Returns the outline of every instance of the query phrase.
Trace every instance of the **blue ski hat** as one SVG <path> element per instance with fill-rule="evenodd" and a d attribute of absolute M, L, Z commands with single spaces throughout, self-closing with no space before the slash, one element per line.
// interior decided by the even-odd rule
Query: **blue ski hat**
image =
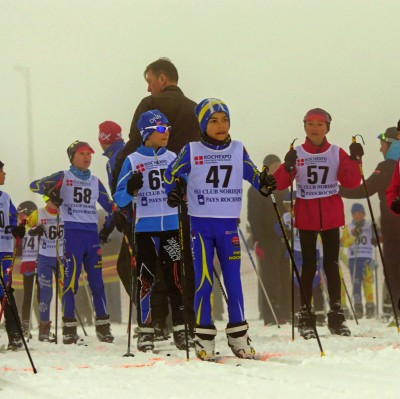
<path fill-rule="evenodd" d="M 170 124 L 167 118 L 160 110 L 154 109 L 143 113 L 140 117 L 137 123 L 137 127 L 141 135 L 143 144 L 147 140 L 150 135 L 154 132 L 154 129 L 148 129 L 151 127 L 159 125 Z"/>
<path fill-rule="evenodd" d="M 355 203 L 352 205 L 351 212 L 352 214 L 356 212 L 362 212 L 365 216 L 365 211 L 364 206 L 360 203 Z"/>
<path fill-rule="evenodd" d="M 201 131 L 205 134 L 208 122 L 208 121 L 213 113 L 218 112 L 223 112 L 227 115 L 230 125 L 230 115 L 229 110 L 226 104 L 221 100 L 214 98 L 207 98 L 200 102 L 195 108 L 195 113 L 198 119 Z"/>

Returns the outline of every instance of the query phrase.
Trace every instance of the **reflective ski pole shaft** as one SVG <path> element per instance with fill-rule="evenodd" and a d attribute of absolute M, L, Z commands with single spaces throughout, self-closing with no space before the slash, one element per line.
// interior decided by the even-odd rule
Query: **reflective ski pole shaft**
<path fill-rule="evenodd" d="M 389 294 L 393 311 L 394 316 L 397 328 L 397 332 L 400 333 L 400 329 L 399 324 L 397 312 L 393 296 L 391 287 L 391 283 L 388 278 L 386 266 L 380 241 L 377 227 L 371 203 L 369 196 L 362 165 L 362 159 L 358 156 L 358 162 L 359 166 L 366 198 L 371 218 L 373 229 L 375 236 L 380 257 L 382 263 L 383 271 Z M 356 144 L 356 137 L 360 136 L 364 144 L 364 141 L 361 135 L 357 134 L 358 135 L 352 136 L 352 142 Z"/>
<path fill-rule="evenodd" d="M 254 260 L 252 256 L 249 248 L 247 244 L 241 228 L 238 225 L 238 230 L 243 243 L 245 247 L 249 257 L 254 270 L 257 276 L 259 283 L 260 286 L 266 299 L 277 326 L 279 328 L 281 328 L 274 310 L 269 297 L 266 290 L 265 285 L 264 285 L 259 272 L 257 268 Z"/>
<path fill-rule="evenodd" d="M 84 327 L 82 320 L 78 311 L 76 307 L 76 305 L 74 305 L 74 307 L 75 313 L 78 319 L 80 325 L 82 329 L 85 336 L 89 336 L 88 335 Z"/>
<path fill-rule="evenodd" d="M 288 252 L 293 265 L 293 269 L 298 280 L 301 293 L 309 316 L 312 321 L 313 329 L 315 333 L 321 356 L 325 356 L 321 343 L 320 338 L 316 326 L 315 320 L 313 319 L 310 305 L 306 297 L 303 285 L 301 281 L 300 275 L 298 271 L 292 250 L 291 250 L 289 242 L 278 207 L 272 190 L 270 195 L 274 209 L 276 213 L 277 217 L 284 239 L 286 246 Z M 263 165 L 263 170 L 268 171 L 268 167 Z"/>
<path fill-rule="evenodd" d="M 24 346 L 31 365 L 33 370 L 33 373 L 36 374 L 37 370 L 34 364 L 28 347 L 24 336 L 20 319 L 18 315 L 18 311 L 17 311 L 14 298 L 11 291 L 7 287 L 4 281 L 1 272 L 0 274 L 1 284 L 4 291 L 4 295 L 6 299 L 4 306 L 9 306 L 13 317 L 17 326 L 18 330 Z"/>

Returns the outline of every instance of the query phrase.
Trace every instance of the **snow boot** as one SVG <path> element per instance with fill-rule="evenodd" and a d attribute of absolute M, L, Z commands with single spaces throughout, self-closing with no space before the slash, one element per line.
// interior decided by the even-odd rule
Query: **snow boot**
<path fill-rule="evenodd" d="M 372 302 L 368 303 L 366 303 L 366 307 L 365 311 L 366 315 L 366 318 L 369 319 L 373 318 L 375 315 L 375 304 Z"/>
<path fill-rule="evenodd" d="M 76 344 L 78 341 L 79 337 L 77 334 L 77 320 L 74 318 L 63 317 L 62 320 L 62 328 L 63 340 L 63 344 Z"/>
<path fill-rule="evenodd" d="M 165 324 L 165 323 L 158 320 L 153 322 L 154 330 L 154 341 L 162 341 L 167 340 L 170 338 L 170 334 L 168 328 Z"/>
<path fill-rule="evenodd" d="M 332 308 L 328 313 L 328 327 L 331 333 L 331 334 L 343 336 L 349 336 L 352 334 L 346 324 L 346 321 L 344 315 L 343 308 L 339 304 L 335 304 Z"/>
<path fill-rule="evenodd" d="M 173 326 L 173 335 L 175 346 L 180 350 L 186 350 L 186 345 L 185 326 L 183 325 L 176 325 L 178 326 Z M 189 348 L 194 346 L 194 342 L 190 335 L 188 330 L 188 344 Z"/>
<path fill-rule="evenodd" d="M 21 337 L 19 333 L 17 332 L 8 332 L 7 330 L 8 339 L 9 341 L 7 349 L 8 350 L 16 351 L 22 348 L 23 346 L 23 342 Z"/>
<path fill-rule="evenodd" d="M 316 322 L 316 316 L 314 312 L 311 312 L 311 317 L 305 305 L 300 308 L 300 310 L 297 315 L 298 317 L 298 331 L 301 337 L 302 336 L 305 340 L 311 339 L 315 339 L 316 335 L 314 330 L 314 326 Z"/>
<path fill-rule="evenodd" d="M 246 321 L 238 323 L 228 323 L 226 330 L 228 340 L 228 344 L 235 356 L 239 358 L 248 359 L 254 359 L 255 354 L 255 350 L 251 345 L 251 340 L 247 332 L 249 326 Z"/>
<path fill-rule="evenodd" d="M 40 321 L 39 326 L 39 331 L 38 340 L 42 342 L 55 342 L 55 338 L 54 334 L 50 333 L 51 321 Z"/>
<path fill-rule="evenodd" d="M 142 352 L 152 351 L 154 348 L 154 327 L 139 326 L 138 329 L 137 345 L 137 349 Z"/>
<path fill-rule="evenodd" d="M 326 324 L 326 316 L 324 312 L 325 311 L 317 311 L 315 312 L 316 320 L 316 325 L 319 326 L 325 326 Z"/>
<path fill-rule="evenodd" d="M 355 313 L 358 320 L 363 318 L 364 309 L 363 308 L 363 304 L 361 303 L 356 303 L 354 307 Z"/>
<path fill-rule="evenodd" d="M 195 353 L 197 357 L 201 360 L 206 361 L 215 361 L 215 337 L 217 333 L 215 326 L 207 326 L 206 327 L 200 326 L 196 326 L 195 331 L 195 339 L 194 343 L 195 347 Z"/>
<path fill-rule="evenodd" d="M 95 324 L 96 333 L 97 337 L 100 342 L 112 343 L 114 341 L 114 337 L 111 333 L 109 315 L 101 317 L 96 317 Z"/>
<path fill-rule="evenodd" d="M 30 324 L 29 320 L 25 320 L 21 322 L 23 332 L 25 339 L 32 339 L 32 336 L 30 332 L 29 325 Z"/>

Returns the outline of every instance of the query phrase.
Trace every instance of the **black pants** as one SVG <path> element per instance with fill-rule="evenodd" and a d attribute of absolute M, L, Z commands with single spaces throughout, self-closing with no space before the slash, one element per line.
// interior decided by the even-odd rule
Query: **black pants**
<path fill-rule="evenodd" d="M 181 325 L 184 323 L 183 308 L 183 289 L 181 281 L 181 261 L 178 232 L 176 231 L 170 231 L 168 232 L 146 233 L 137 233 L 136 238 L 137 254 L 136 258 L 137 284 L 136 294 L 137 316 L 137 321 L 140 326 L 152 324 L 152 320 L 155 318 L 152 312 L 157 311 L 158 301 L 152 301 L 153 292 L 153 288 L 162 281 L 165 285 L 171 308 L 172 318 L 173 325 Z"/>
<path fill-rule="evenodd" d="M 330 306 L 331 308 L 336 304 L 340 304 L 341 284 L 338 261 L 340 236 L 339 235 L 339 228 L 322 231 L 315 231 L 299 230 L 300 236 L 300 241 L 303 259 L 301 275 L 301 281 L 308 304 L 311 304 L 313 279 L 316 273 L 317 264 L 316 249 L 316 244 L 318 233 L 321 237 L 323 246 L 323 267 L 326 275 Z M 306 304 L 302 295 L 300 301 L 302 306 Z"/>
<path fill-rule="evenodd" d="M 400 298 L 400 240 L 389 240 L 384 237 L 383 248 L 383 254 L 386 270 L 388 282 L 387 280 L 385 284 L 389 283 L 391 293 L 393 297 L 393 301 L 396 309 Z M 390 307 L 391 309 L 391 302 Z"/>
<path fill-rule="evenodd" d="M 23 289 L 24 289 L 22 305 L 22 311 L 21 313 L 22 317 L 22 321 L 29 321 L 30 317 L 32 298 L 34 279 L 34 274 L 28 276 L 24 274 L 23 277 Z"/>

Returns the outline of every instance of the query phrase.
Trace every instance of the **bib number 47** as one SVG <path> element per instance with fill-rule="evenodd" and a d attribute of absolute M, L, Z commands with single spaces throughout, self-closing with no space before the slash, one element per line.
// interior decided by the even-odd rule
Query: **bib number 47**
<path fill-rule="evenodd" d="M 220 178 L 222 179 L 223 177 L 222 187 L 224 188 L 228 187 L 231 174 L 232 170 L 232 165 L 220 165 L 218 166 L 211 166 L 207 175 L 206 180 L 207 183 L 212 183 L 214 189 L 219 187 Z"/>

